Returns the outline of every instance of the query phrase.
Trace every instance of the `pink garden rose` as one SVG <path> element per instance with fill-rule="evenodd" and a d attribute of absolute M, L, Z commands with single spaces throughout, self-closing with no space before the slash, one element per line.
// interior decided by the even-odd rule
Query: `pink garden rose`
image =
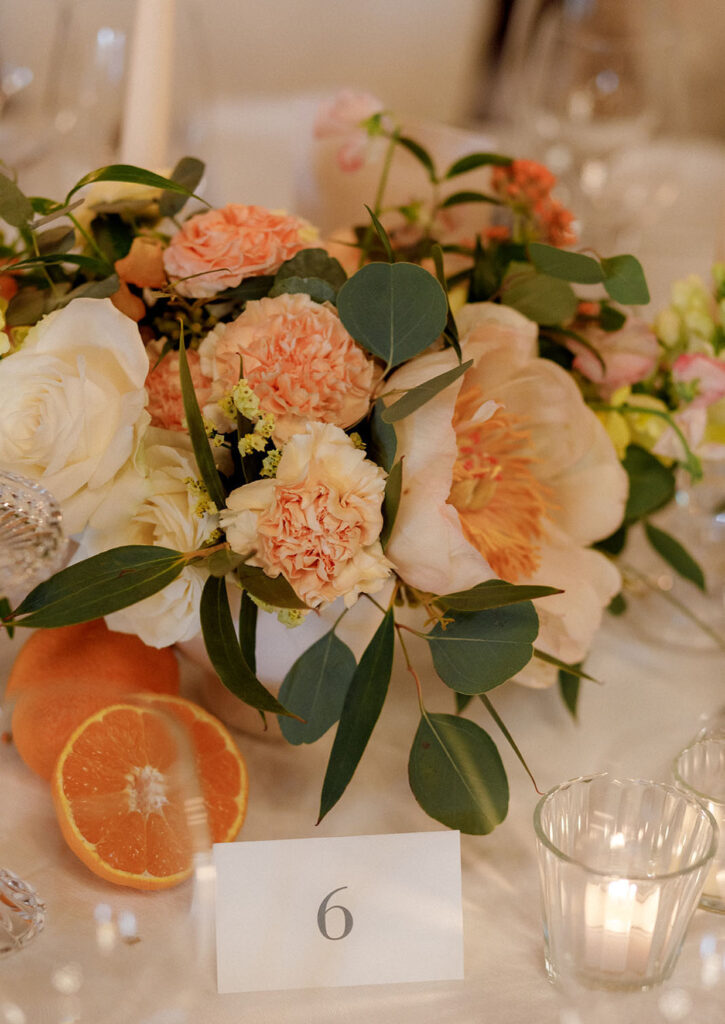
<path fill-rule="evenodd" d="M 677 358 L 672 368 L 673 379 L 677 383 L 686 383 L 697 381 L 697 392 L 690 406 L 694 408 L 703 408 L 709 406 L 725 397 L 725 363 L 720 359 L 700 353 L 684 353 Z"/>
<path fill-rule="evenodd" d="M 366 415 L 378 374 L 375 363 L 351 338 L 332 307 L 315 302 L 300 292 L 248 302 L 244 312 L 222 332 L 212 332 L 201 344 L 202 369 L 213 381 L 212 402 L 231 392 L 239 377 L 240 356 L 243 364 L 243 374 L 265 413 L 273 413 L 276 421 L 274 437 L 283 442 L 310 421 L 332 423 L 344 428 L 352 425 Z M 219 418 L 212 408 L 204 412 L 212 421 Z"/>
<path fill-rule="evenodd" d="M 184 280 L 176 280 L 176 289 L 180 294 L 193 298 L 210 297 L 227 288 L 237 286 L 244 278 L 276 272 L 282 263 L 307 246 L 316 236 L 316 231 L 305 221 L 281 211 L 271 211 L 259 206 L 230 205 L 197 215 L 189 219 L 184 226 L 171 240 L 164 252 L 164 266 L 170 277 Z"/>
<path fill-rule="evenodd" d="M 349 90 L 342 91 L 333 98 L 322 103 L 318 111 L 314 127 L 315 138 L 339 138 L 341 145 L 337 152 L 337 161 L 341 171 L 350 172 L 359 170 L 365 162 L 365 150 L 368 137 L 366 130 L 362 126 L 369 118 L 383 110 L 383 104 L 375 97 L 368 93 Z"/>
<path fill-rule="evenodd" d="M 579 331 L 600 355 L 604 364 L 604 369 L 594 354 L 575 340 L 568 340 L 567 345 L 575 355 L 573 367 L 589 380 L 597 384 L 603 397 L 608 398 L 619 388 L 646 379 L 656 368 L 659 355 L 659 347 L 655 334 L 644 320 L 629 317 L 624 327 L 619 331 L 608 332 L 594 325 L 588 325 Z"/>
<path fill-rule="evenodd" d="M 151 356 L 151 368 L 146 379 L 146 387 L 148 394 L 148 411 L 151 417 L 151 426 L 174 431 L 185 431 L 185 415 L 181 390 L 178 352 L 169 352 L 158 363 L 158 356 L 149 346 L 147 350 Z M 202 406 L 210 400 L 212 382 L 202 371 L 198 352 L 190 348 L 187 353 L 187 359 L 191 376 L 198 402 Z"/>
<path fill-rule="evenodd" d="M 283 574 L 300 598 L 313 609 L 343 597 L 347 605 L 353 604 L 359 594 L 380 591 L 390 571 L 379 541 L 382 524 L 381 506 L 385 484 L 385 472 L 366 458 L 341 429 L 330 424 L 311 423 L 306 433 L 296 434 L 285 445 L 275 479 L 260 479 L 232 491 L 220 520 L 232 549 L 273 577 Z"/>

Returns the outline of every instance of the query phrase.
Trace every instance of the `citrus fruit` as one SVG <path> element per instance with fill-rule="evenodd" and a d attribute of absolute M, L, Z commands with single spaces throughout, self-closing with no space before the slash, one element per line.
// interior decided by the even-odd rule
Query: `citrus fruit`
<path fill-rule="evenodd" d="M 108 881 L 140 889 L 163 889 L 178 884 L 191 874 L 194 847 L 194 805 L 201 795 L 207 804 L 212 841 L 231 840 L 241 826 L 246 808 L 248 782 L 245 765 L 226 729 L 200 708 L 179 698 L 146 697 L 133 702 L 115 703 L 93 714 L 75 729 L 57 760 L 52 779 L 53 799 L 61 830 L 68 845 L 91 870 Z M 190 756 L 197 772 L 190 771 Z M 189 732 L 178 724 L 188 724 Z"/>
<path fill-rule="evenodd" d="M 148 693 L 136 695 L 134 701 L 171 715 L 180 722 L 188 731 L 192 743 L 198 776 L 206 807 L 209 830 L 212 842 L 224 842 L 232 840 L 239 832 L 245 816 L 248 792 L 248 780 L 245 762 L 226 727 L 216 718 L 200 706 L 182 697 Z"/>
<path fill-rule="evenodd" d="M 12 725 L 12 735 L 14 744 L 21 758 L 30 769 L 46 780 L 50 780 L 57 759 L 68 739 L 78 725 L 95 712 L 124 698 L 118 687 L 81 680 L 77 682 L 62 681 L 46 688 L 37 688 L 21 691 L 13 708 Z"/>
<path fill-rule="evenodd" d="M 179 693 L 179 670 L 172 648 L 157 649 L 144 644 L 136 635 L 110 631 L 102 618 L 85 623 L 49 629 L 40 629 L 31 634 L 15 658 L 5 693 L 6 698 L 15 697 L 23 690 L 52 686 L 62 680 L 73 681 L 87 679 L 99 684 L 115 685 L 123 692 L 139 691 L 147 689 L 164 693 Z"/>

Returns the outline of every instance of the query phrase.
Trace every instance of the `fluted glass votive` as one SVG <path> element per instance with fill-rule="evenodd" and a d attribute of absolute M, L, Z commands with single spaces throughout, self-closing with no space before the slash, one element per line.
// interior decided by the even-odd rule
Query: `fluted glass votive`
<path fill-rule="evenodd" d="M 645 989 L 666 980 L 674 968 L 689 921 L 698 903 L 717 845 L 717 827 L 712 815 L 693 797 L 669 785 L 647 781 L 621 780 L 602 774 L 569 781 L 548 792 L 538 803 L 534 816 L 541 884 L 546 966 L 550 979 L 574 980 L 589 986 L 614 989 Z"/>
<path fill-rule="evenodd" d="M 710 812 L 716 820 L 719 830 L 719 844 L 706 879 L 700 904 L 703 908 L 725 914 L 725 728 L 721 727 L 704 731 L 686 748 L 675 759 L 673 770 L 676 786 L 696 797 Z"/>

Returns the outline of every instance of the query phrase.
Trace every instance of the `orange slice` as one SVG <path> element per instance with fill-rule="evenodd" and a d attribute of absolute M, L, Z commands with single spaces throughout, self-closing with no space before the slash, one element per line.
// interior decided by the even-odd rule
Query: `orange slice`
<path fill-rule="evenodd" d="M 145 701 L 112 704 L 89 717 L 73 732 L 56 763 L 52 781 L 53 800 L 61 830 L 70 848 L 92 871 L 109 881 L 139 889 L 165 889 L 180 883 L 192 873 L 194 814 L 200 796 L 210 795 L 209 816 L 212 841 L 231 840 L 243 822 L 247 798 L 247 775 L 243 760 L 225 728 L 192 702 L 180 700 L 178 708 L 164 707 L 165 715 Z M 196 763 L 196 778 L 189 770 L 190 758 Z M 190 726 L 188 735 L 178 725 L 179 720 Z"/>

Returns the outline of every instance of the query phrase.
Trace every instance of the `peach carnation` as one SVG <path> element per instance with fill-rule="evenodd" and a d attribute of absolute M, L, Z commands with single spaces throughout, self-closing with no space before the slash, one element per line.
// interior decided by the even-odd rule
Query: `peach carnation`
<path fill-rule="evenodd" d="M 276 272 L 279 266 L 309 244 L 316 236 L 316 230 L 305 221 L 281 211 L 271 211 L 259 206 L 229 204 L 224 207 L 191 217 L 172 239 L 164 252 L 164 266 L 170 277 L 177 278 L 176 289 L 182 295 L 194 298 L 208 298 L 225 289 L 238 286 L 244 278 Z"/>
<path fill-rule="evenodd" d="M 230 392 L 238 380 L 241 356 L 244 376 L 264 411 L 275 415 L 275 439 L 283 442 L 303 428 L 306 421 L 333 423 L 343 428 L 350 426 L 365 416 L 378 375 L 376 365 L 352 339 L 331 307 L 314 302 L 305 294 L 288 294 L 248 302 L 244 312 L 222 332 L 215 330 L 201 343 L 202 371 L 214 380 L 212 400 L 218 400 Z M 218 412 L 212 408 L 203 410 L 215 422 L 218 418 Z"/>
<path fill-rule="evenodd" d="M 270 578 L 283 574 L 298 595 L 310 608 L 325 605 L 342 596 L 350 606 L 360 593 L 373 593 L 380 590 L 390 570 L 379 541 L 382 524 L 381 508 L 386 474 L 359 451 L 342 429 L 330 424 L 310 423 L 306 433 L 294 435 L 284 448 L 275 479 L 262 479 L 242 486 L 230 494 L 220 520 L 232 549 L 248 559 L 249 564 L 261 566 Z"/>
<path fill-rule="evenodd" d="M 150 345 L 147 349 L 151 357 L 152 366 L 146 379 L 145 385 L 148 393 L 148 411 L 151 417 L 151 426 L 174 431 L 185 431 L 185 416 L 181 389 L 178 352 L 167 353 L 158 363 L 159 354 Z M 186 354 L 192 380 L 199 404 L 203 406 L 209 400 L 211 392 L 211 382 L 202 371 L 199 353 L 190 349 Z"/>

